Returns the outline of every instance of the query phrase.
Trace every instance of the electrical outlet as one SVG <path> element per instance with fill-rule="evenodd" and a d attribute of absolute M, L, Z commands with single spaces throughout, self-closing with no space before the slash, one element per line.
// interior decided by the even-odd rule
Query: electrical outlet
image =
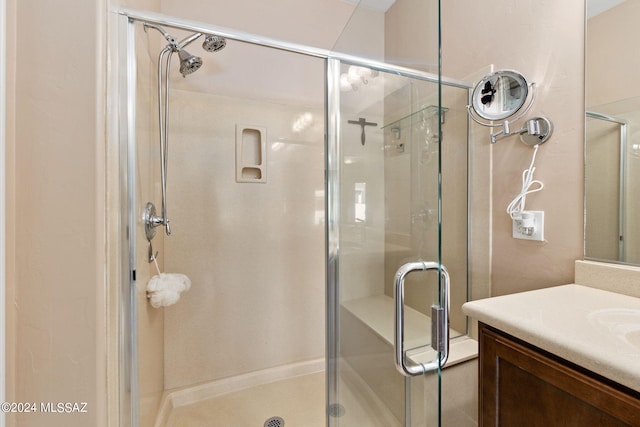
<path fill-rule="evenodd" d="M 513 219 L 513 238 L 538 241 L 544 241 L 544 211 L 524 211 L 520 214 L 524 219 Z"/>

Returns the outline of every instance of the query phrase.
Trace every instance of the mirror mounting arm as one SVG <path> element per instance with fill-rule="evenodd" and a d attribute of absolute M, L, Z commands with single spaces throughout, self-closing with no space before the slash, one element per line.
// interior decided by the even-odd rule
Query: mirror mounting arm
<path fill-rule="evenodd" d="M 491 133 L 490 136 L 490 140 L 492 144 L 496 143 L 499 139 L 505 138 L 512 135 L 520 133 L 518 132 L 510 132 L 509 120 L 505 120 L 502 124 L 502 130 L 499 131 L 495 133 Z"/>
<path fill-rule="evenodd" d="M 526 121 L 521 129 L 516 131 L 511 132 L 509 126 L 509 122 L 505 120 L 503 123 L 503 129 L 498 132 L 490 134 L 490 139 L 492 144 L 503 138 L 515 135 L 520 135 L 522 142 L 531 146 L 541 144 L 547 141 L 552 132 L 552 125 L 549 119 L 542 117 L 534 117 Z"/>

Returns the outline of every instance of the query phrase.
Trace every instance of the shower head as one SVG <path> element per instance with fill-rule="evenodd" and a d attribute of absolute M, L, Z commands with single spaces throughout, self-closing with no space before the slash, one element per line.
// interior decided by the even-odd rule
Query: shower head
<path fill-rule="evenodd" d="M 144 29 L 146 32 L 148 28 L 152 28 L 160 32 L 169 43 L 165 48 L 161 54 L 161 58 L 167 50 L 178 54 L 180 59 L 180 72 L 184 77 L 196 71 L 202 66 L 203 62 L 201 58 L 190 54 L 184 48 L 204 34 L 199 32 L 193 34 L 178 42 L 161 27 L 148 23 L 144 23 Z M 205 34 L 205 39 L 202 45 L 203 49 L 209 52 L 216 52 L 222 49 L 226 46 L 226 38 L 217 35 Z"/>
<path fill-rule="evenodd" d="M 199 69 L 202 65 L 202 58 L 190 54 L 186 50 L 182 49 L 178 53 L 180 60 L 180 73 L 185 77 Z"/>
<path fill-rule="evenodd" d="M 203 49 L 208 52 L 216 52 L 222 50 L 226 45 L 226 38 L 216 35 L 206 35 L 205 39 L 202 45 Z"/>

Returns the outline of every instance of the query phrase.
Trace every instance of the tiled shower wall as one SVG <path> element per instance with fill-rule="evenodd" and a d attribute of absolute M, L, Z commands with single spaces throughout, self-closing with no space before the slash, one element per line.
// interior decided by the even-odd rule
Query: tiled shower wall
<path fill-rule="evenodd" d="M 170 389 L 324 356 L 324 112 L 322 108 L 307 109 L 279 104 L 176 90 L 172 94 L 172 127 L 170 134 L 172 145 L 168 191 L 173 234 L 165 240 L 165 271 L 187 274 L 192 280 L 192 287 L 176 305 L 165 309 L 165 388 Z M 266 128 L 266 183 L 235 183 L 236 124 L 250 125 Z M 310 114 L 311 120 L 305 129 L 297 131 L 291 127 L 305 114 Z M 322 106 L 323 87 L 320 81 L 316 90 Z"/>

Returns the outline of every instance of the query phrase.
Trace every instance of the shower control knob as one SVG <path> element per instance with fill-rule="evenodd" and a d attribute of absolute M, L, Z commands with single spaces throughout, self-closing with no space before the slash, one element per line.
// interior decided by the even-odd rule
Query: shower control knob
<path fill-rule="evenodd" d="M 170 234 L 170 229 L 168 223 L 168 219 L 166 222 L 163 218 L 156 215 L 156 209 L 152 202 L 148 202 L 146 206 L 142 216 L 142 220 L 145 226 L 145 234 L 148 241 L 150 241 L 154 238 L 156 233 L 155 228 L 160 225 L 165 225 L 167 234 Z"/>

